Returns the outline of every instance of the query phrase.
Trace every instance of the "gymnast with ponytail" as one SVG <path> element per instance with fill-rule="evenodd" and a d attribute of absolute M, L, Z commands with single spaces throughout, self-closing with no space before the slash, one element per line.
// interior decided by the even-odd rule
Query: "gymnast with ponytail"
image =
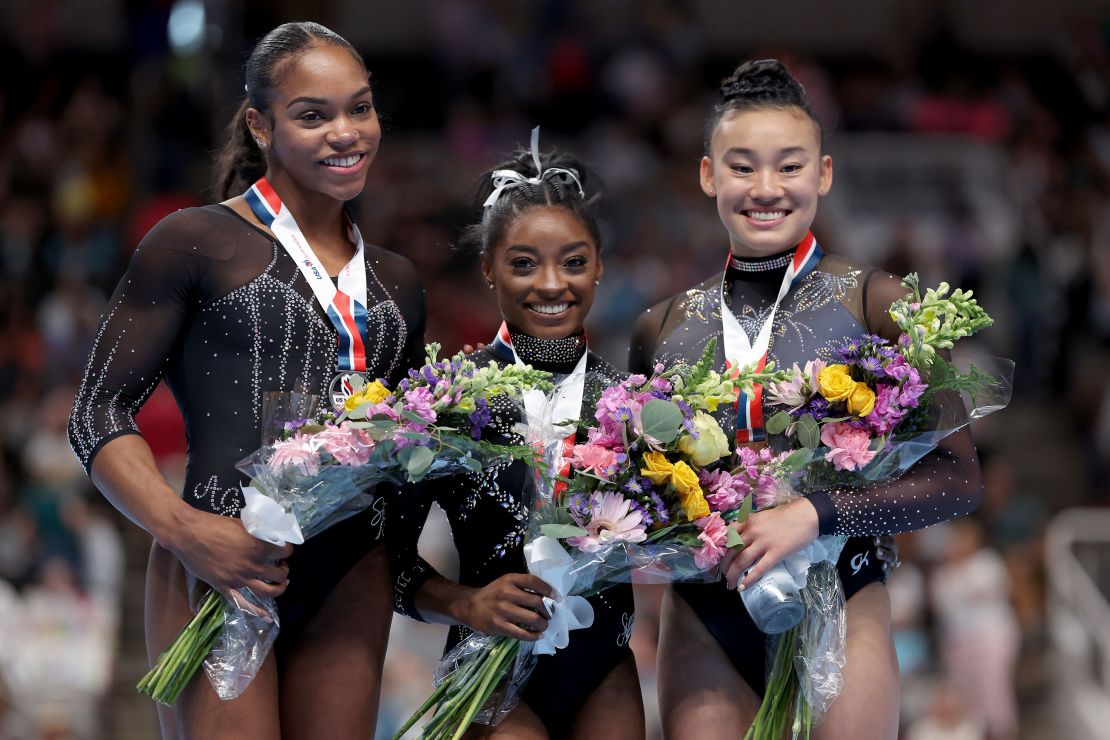
<path fill-rule="evenodd" d="M 370 508 L 298 546 L 275 546 L 248 535 L 238 517 L 246 478 L 235 469 L 236 462 L 261 446 L 265 395 L 272 391 L 303 391 L 326 399 L 342 378 L 354 372 L 394 382 L 423 359 L 424 295 L 414 267 L 401 257 L 364 241 L 345 204 L 361 194 L 381 136 L 368 73 L 361 56 L 343 37 L 316 23 L 288 23 L 274 29 L 255 46 L 246 64 L 245 95 L 228 128 L 215 182 L 222 203 L 181 210 L 163 219 L 143 238 L 102 319 L 69 423 L 70 442 L 97 487 L 123 513 L 153 537 L 146 582 L 146 642 L 151 664 L 187 622 L 208 587 L 229 596 L 239 587 L 277 600 L 280 630 L 275 647 L 243 694 L 223 702 L 200 670 L 172 707 L 157 707 L 163 738 L 367 738 L 375 726 L 382 668 L 391 616 L 391 581 L 383 541 L 389 518 L 381 496 Z M 188 458 L 184 490 L 176 492 L 162 476 L 133 419 L 136 413 L 163 378 L 173 393 L 186 423 Z M 334 321 L 328 306 L 343 294 L 366 321 Z"/>

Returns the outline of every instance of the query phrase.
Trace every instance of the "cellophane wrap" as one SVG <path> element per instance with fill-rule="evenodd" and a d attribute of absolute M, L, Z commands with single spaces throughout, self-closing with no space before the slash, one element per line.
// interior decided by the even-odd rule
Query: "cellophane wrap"
<path fill-rule="evenodd" d="M 511 458 L 509 454 L 466 446 L 464 452 L 444 447 L 436 450 L 436 457 L 420 475 L 411 475 L 403 462 L 406 448 L 388 440 L 364 446 L 353 436 L 340 442 L 340 455 L 362 456 L 367 461 L 361 465 L 321 464 L 317 467 L 292 464 L 272 465 L 273 443 L 260 448 L 237 464 L 237 468 L 251 479 L 251 488 L 277 504 L 295 520 L 303 541 L 368 508 L 375 508 L 380 498 L 374 491 L 379 484 L 398 484 L 472 471 L 475 465 L 484 466 L 497 464 Z M 236 597 L 268 616 L 263 617 L 240 605 L 225 604 L 225 625 L 214 649 L 203 665 L 220 699 L 239 697 L 257 673 L 280 631 L 275 600 L 259 597 L 241 588 Z M 294 398 L 278 408 L 310 409 Z"/>
<path fill-rule="evenodd" d="M 433 687 L 438 687 L 443 681 L 466 665 L 465 661 L 474 659 L 478 656 L 490 653 L 493 647 L 499 644 L 517 643 L 511 669 L 506 678 L 498 684 L 493 693 L 472 720 L 477 723 L 495 726 L 519 704 L 521 691 L 536 665 L 537 657 L 531 648 L 532 643 L 521 642 L 509 637 L 488 635 L 474 632 L 462 640 L 446 653 L 437 666 L 433 675 Z"/>
<path fill-rule="evenodd" d="M 1012 396 L 1014 365 L 1012 360 L 990 357 L 974 357 L 975 370 L 991 379 L 992 383 L 974 395 L 948 390 L 939 391 L 928 399 L 926 419 L 915 429 L 900 430 L 882 447 L 868 464 L 858 471 L 837 471 L 821 458 L 830 450 L 822 445 L 808 452 L 808 458 L 796 461 L 800 468 L 789 478 L 794 491 L 804 493 L 841 487 L 861 487 L 888 482 L 899 478 L 926 455 L 933 451 L 943 439 L 982 418 L 1007 406 Z M 789 449 L 790 441 L 781 435 L 769 435 L 769 444 L 777 451 Z M 953 365 L 963 372 L 972 363 L 963 356 L 953 358 Z"/>
<path fill-rule="evenodd" d="M 811 567 L 802 596 L 806 608 L 805 615 L 797 628 L 800 647 L 794 658 L 795 668 L 799 679 L 801 695 L 810 708 L 811 723 L 818 725 L 843 687 L 843 669 L 845 665 L 846 615 L 844 592 L 834 563 L 824 561 Z"/>

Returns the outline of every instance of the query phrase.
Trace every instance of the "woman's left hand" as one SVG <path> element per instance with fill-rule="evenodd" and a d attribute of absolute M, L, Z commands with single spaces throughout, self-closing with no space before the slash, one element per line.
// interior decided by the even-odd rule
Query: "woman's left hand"
<path fill-rule="evenodd" d="M 751 514 L 744 523 L 735 526 L 744 541 L 744 547 L 728 550 L 720 562 L 720 571 L 725 576 L 729 589 L 736 588 L 739 580 L 742 590 L 757 582 L 766 572 L 787 556 L 814 541 L 819 535 L 818 513 L 807 498 L 800 498 L 786 504 Z"/>

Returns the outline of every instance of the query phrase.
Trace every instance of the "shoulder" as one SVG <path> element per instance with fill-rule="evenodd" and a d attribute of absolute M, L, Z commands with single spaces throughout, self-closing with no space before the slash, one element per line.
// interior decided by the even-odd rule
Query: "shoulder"
<path fill-rule="evenodd" d="M 698 311 L 712 307 L 705 305 L 718 296 L 717 289 L 721 283 L 723 272 L 717 274 L 688 289 L 673 295 L 645 309 L 637 319 L 633 327 L 632 334 L 634 344 L 654 341 L 662 330 L 667 319 L 676 310 L 685 311 L 687 306 L 697 304 Z"/>
<path fill-rule="evenodd" d="M 229 259 L 236 253 L 236 245 L 247 239 L 269 241 L 267 236 L 241 219 L 230 209 L 218 204 L 180 209 L 166 216 L 155 225 L 140 242 L 137 253 L 152 249 L 181 253 L 190 257 L 203 257 L 221 260 Z"/>
<path fill-rule="evenodd" d="M 419 285 L 420 281 L 416 266 L 406 257 L 382 247 L 369 243 L 364 244 L 365 259 L 370 266 L 377 269 L 382 269 L 393 275 L 410 283 Z"/>

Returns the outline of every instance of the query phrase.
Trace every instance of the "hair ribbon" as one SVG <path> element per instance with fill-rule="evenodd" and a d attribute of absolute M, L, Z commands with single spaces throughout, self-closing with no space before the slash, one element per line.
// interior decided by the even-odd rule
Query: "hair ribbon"
<path fill-rule="evenodd" d="M 539 135 L 540 127 L 536 126 L 531 133 L 531 152 L 537 175 L 533 177 L 527 178 L 517 171 L 504 169 L 492 171 L 491 180 L 494 187 L 493 191 L 483 204 L 483 208 L 487 209 L 495 204 L 504 191 L 527 184 L 542 185 L 545 181 L 556 180 L 565 185 L 573 184 L 576 188 L 580 197 L 586 197 L 577 171 L 572 168 L 561 168 L 555 167 L 542 169 L 539 151 Z"/>

